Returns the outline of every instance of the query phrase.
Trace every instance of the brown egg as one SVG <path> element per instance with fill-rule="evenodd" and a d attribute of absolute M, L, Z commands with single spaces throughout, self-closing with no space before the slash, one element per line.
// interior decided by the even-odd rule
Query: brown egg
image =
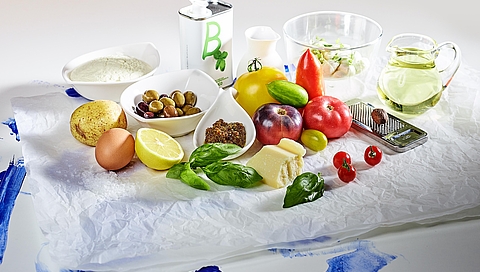
<path fill-rule="evenodd" d="M 133 157 L 135 153 L 135 143 L 134 138 L 130 132 L 125 129 L 121 128 L 112 128 L 103 133 L 98 140 L 95 149 L 95 157 L 97 161 L 100 166 L 107 170 L 118 170 L 124 167 L 129 164 Z"/>

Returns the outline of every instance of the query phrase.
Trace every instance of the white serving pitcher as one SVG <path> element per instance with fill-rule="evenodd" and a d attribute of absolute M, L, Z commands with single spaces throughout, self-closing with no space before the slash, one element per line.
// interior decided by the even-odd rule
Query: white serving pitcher
<path fill-rule="evenodd" d="M 276 50 L 276 43 L 282 37 L 270 27 L 266 26 L 254 26 L 246 30 L 245 33 L 247 44 L 247 51 L 241 59 L 238 65 L 236 73 L 237 78 L 247 72 L 248 62 L 255 58 L 258 58 L 263 67 L 274 67 L 285 73 L 283 60 L 282 59 Z"/>

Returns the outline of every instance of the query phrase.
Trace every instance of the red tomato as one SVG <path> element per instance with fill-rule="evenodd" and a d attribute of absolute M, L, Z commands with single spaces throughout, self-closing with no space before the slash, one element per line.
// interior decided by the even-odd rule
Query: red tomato
<path fill-rule="evenodd" d="M 329 96 L 318 96 L 307 103 L 303 110 L 304 128 L 307 129 L 313 129 L 321 131 L 326 135 L 328 139 L 341 137 L 350 129 L 352 121 L 352 115 L 348 106 L 342 101 L 335 97 Z"/>
<path fill-rule="evenodd" d="M 367 147 L 364 154 L 364 159 L 366 163 L 372 166 L 374 166 L 378 164 L 382 159 L 382 151 L 376 146 L 372 146 Z"/>
<path fill-rule="evenodd" d="M 344 162 L 340 168 L 338 170 L 338 178 L 344 182 L 350 182 L 354 180 L 356 176 L 356 171 L 355 167 L 351 164 Z"/>
<path fill-rule="evenodd" d="M 347 152 L 343 151 L 340 151 L 336 153 L 333 158 L 333 164 L 336 169 L 340 168 L 343 165 L 344 161 L 349 164 L 351 164 L 351 158 L 349 154 Z"/>
<path fill-rule="evenodd" d="M 302 55 L 299 60 L 296 70 L 296 78 L 295 83 L 303 87 L 307 91 L 309 99 L 310 100 L 318 96 L 323 96 L 325 93 L 325 84 L 323 78 L 323 72 L 320 61 L 315 55 L 311 53 L 310 49 L 307 49 Z"/>

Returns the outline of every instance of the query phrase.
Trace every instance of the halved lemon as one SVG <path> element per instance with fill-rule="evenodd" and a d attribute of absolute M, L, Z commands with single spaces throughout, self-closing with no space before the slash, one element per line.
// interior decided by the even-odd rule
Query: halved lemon
<path fill-rule="evenodd" d="M 145 164 L 148 167 L 157 170 L 167 170 L 182 160 L 184 156 L 184 152 L 182 146 L 173 137 L 162 131 L 151 128 L 141 128 L 136 132 L 135 145 L 135 150 L 137 155 L 141 162 Z"/>

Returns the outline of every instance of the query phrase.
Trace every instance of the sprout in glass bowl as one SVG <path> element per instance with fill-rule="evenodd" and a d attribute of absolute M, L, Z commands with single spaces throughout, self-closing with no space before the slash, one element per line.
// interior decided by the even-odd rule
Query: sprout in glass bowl
<path fill-rule="evenodd" d="M 326 78 L 339 78 L 357 75 L 369 67 L 370 63 L 369 59 L 362 56 L 360 52 L 348 49 L 351 46 L 341 43 L 338 38 L 334 43 L 329 43 L 323 38 L 317 38 L 312 41 L 312 45 L 316 48 L 311 51 L 319 60 L 322 65 L 323 75 Z M 331 49 L 339 49 L 333 51 Z"/>

